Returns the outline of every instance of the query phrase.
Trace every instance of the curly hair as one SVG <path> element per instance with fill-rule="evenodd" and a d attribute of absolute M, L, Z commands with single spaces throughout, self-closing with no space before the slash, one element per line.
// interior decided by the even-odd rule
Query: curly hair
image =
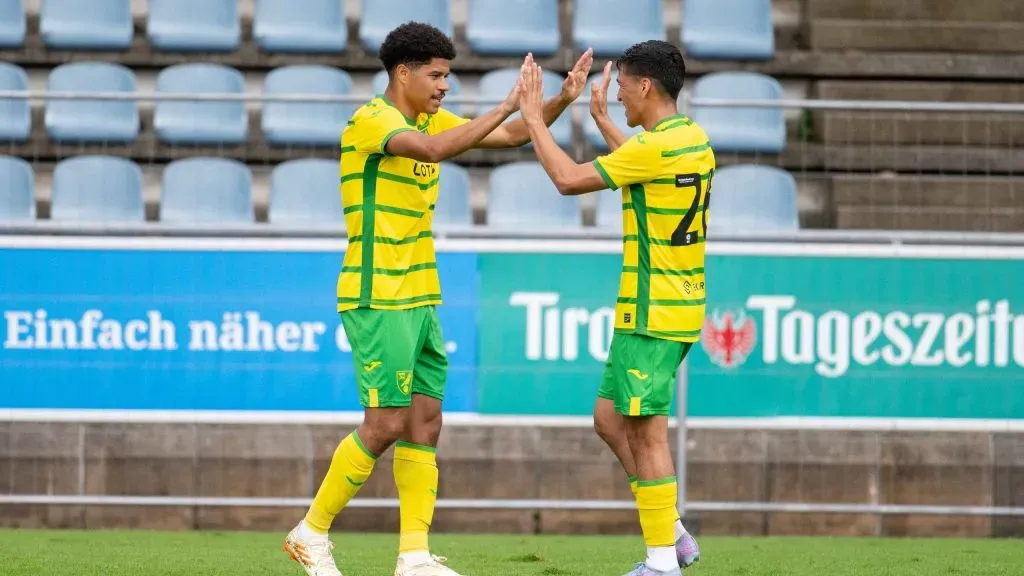
<path fill-rule="evenodd" d="M 644 77 L 652 79 L 669 98 L 676 100 L 684 85 L 685 66 L 682 54 L 677 47 L 670 43 L 657 40 L 648 40 L 629 47 L 615 62 L 621 73 L 636 77 Z"/>
<path fill-rule="evenodd" d="M 450 38 L 437 28 L 428 24 L 415 22 L 408 22 L 397 27 L 388 34 L 380 48 L 378 55 L 389 75 L 399 63 L 412 67 L 429 63 L 431 59 L 436 58 L 451 60 L 455 58 L 456 52 L 453 44 Z"/>

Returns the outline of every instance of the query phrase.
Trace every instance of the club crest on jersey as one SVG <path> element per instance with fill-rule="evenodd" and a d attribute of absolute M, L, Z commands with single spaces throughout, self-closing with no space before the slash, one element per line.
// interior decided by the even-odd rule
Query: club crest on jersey
<path fill-rule="evenodd" d="M 722 313 L 716 308 L 711 314 L 706 316 L 702 332 L 702 345 L 712 362 L 724 368 L 734 368 L 744 363 L 755 347 L 757 335 L 757 328 L 754 319 L 746 315 L 742 309 L 737 312 L 729 309 Z"/>
<path fill-rule="evenodd" d="M 396 371 L 396 382 L 399 388 L 404 395 L 409 395 L 410 393 L 412 379 L 413 375 L 412 371 Z"/>

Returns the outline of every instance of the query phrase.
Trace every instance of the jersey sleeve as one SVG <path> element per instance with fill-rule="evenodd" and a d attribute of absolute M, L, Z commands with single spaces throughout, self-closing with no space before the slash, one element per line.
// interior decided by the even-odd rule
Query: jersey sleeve
<path fill-rule="evenodd" d="M 387 143 L 394 135 L 408 131 L 415 131 L 415 127 L 409 124 L 399 111 L 391 107 L 382 107 L 363 118 L 358 119 L 355 129 L 347 132 L 348 140 L 342 145 L 354 147 L 358 151 L 369 153 L 382 153 L 386 154 L 385 147 Z"/>
<path fill-rule="evenodd" d="M 456 127 L 469 122 L 470 120 L 455 114 L 448 110 L 441 108 L 438 112 L 432 115 L 430 119 L 430 126 L 428 130 L 430 134 L 436 134 Z"/>
<path fill-rule="evenodd" d="M 645 182 L 651 180 L 651 175 L 657 173 L 661 158 L 660 149 L 656 146 L 645 141 L 641 132 L 631 137 L 616 150 L 608 154 L 600 156 L 593 161 L 594 166 L 602 177 L 609 189 L 615 190 L 633 184 Z"/>

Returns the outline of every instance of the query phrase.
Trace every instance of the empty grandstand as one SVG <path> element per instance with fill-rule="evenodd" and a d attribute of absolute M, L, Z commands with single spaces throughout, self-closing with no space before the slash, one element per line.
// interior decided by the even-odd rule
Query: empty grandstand
<path fill-rule="evenodd" d="M 663 38 L 683 47 L 689 71 L 679 108 L 707 129 L 718 159 L 709 244 L 754 233 L 808 243 L 866 240 L 883 246 L 914 236 L 926 242 L 1020 243 L 1024 211 L 1024 2 L 999 0 L 284 0 L 0 0 L 0 239 L 102 233 L 124 237 L 317 236 L 337 241 L 346 235 L 337 187 L 339 134 L 355 109 L 386 85 L 375 51 L 391 27 L 414 18 L 449 31 L 459 49 L 445 106 L 469 117 L 504 97 L 525 51 L 532 51 L 547 73 L 552 91 L 585 48 L 594 47 L 598 65 L 640 39 Z M 791 427 L 730 419 L 727 402 L 700 404 L 688 446 L 689 491 L 704 530 L 735 534 L 816 533 L 983 536 L 1021 534 L 1024 400 L 1005 386 L 1023 373 L 972 373 L 960 383 L 992 384 L 985 401 L 961 400 L 954 385 L 938 409 L 927 386 L 959 378 L 931 364 L 901 405 L 886 390 L 915 367 L 886 372 L 885 354 L 863 351 L 859 387 L 836 399 L 811 387 L 834 383 L 810 367 L 830 351 L 784 343 L 771 364 L 767 352 L 752 377 L 800 381 L 791 413 L 753 407 L 745 417 L 819 414 Z M 296 422 L 286 415 L 177 420 L 132 412 L 138 407 L 172 410 L 154 400 L 111 412 L 74 391 L 62 405 L 39 411 L 29 396 L 0 399 L 0 427 L 11 441 L 0 443 L 1 524 L 280 529 L 326 468 L 335 441 L 353 422 Z M 525 404 L 523 425 L 504 419 L 527 396 L 543 397 L 565 375 L 592 374 L 572 362 L 597 359 L 601 299 L 545 300 L 554 290 L 530 283 L 480 304 L 515 308 L 494 323 L 536 310 L 528 328 L 514 329 L 519 365 L 505 360 L 501 340 L 459 342 L 482 368 L 472 368 L 481 380 L 519 377 L 531 392 L 495 398 L 483 390 L 455 398 L 472 414 L 492 410 L 493 420 L 465 418 L 441 451 L 453 478 L 479 477 L 479 483 L 445 484 L 441 499 L 505 498 L 542 504 L 506 508 L 486 518 L 441 506 L 438 524 L 444 528 L 550 532 L 634 531 L 635 510 L 628 506 L 596 512 L 542 509 L 545 501 L 629 500 L 628 487 L 575 405 L 547 421 Z M 560 198 L 528 146 L 513 150 L 467 152 L 442 166 L 434 235 L 472 241 L 557 238 L 591 242 L 621 239 L 621 204 L 616 193 Z M 885 276 L 818 278 L 809 272 L 804 286 L 869 286 L 869 295 L 846 293 L 850 309 L 923 311 L 933 288 L 911 289 L 913 271 L 902 277 L 901 302 L 884 301 Z M 581 162 L 606 149 L 587 110 L 589 91 L 551 129 L 559 145 Z M 245 294 L 277 314 L 308 297 L 298 287 L 306 270 L 289 274 L 289 285 L 265 299 L 251 261 L 206 273 L 255 287 Z M 129 506 L 96 516 L 56 512 L 103 497 L 171 497 L 160 515 Z M 694 377 L 734 381 L 747 352 L 733 348 L 695 370 Z M 500 269 L 520 280 L 578 265 L 584 278 L 589 260 L 536 260 Z M 275 360 L 242 369 L 228 381 L 278 384 Z M 952 299 L 975 288 L 970 278 L 918 277 Z M 154 291 L 152 300 L 191 301 L 205 314 L 224 302 L 198 289 L 191 296 Z M 241 394 L 256 406 L 264 393 L 285 410 L 298 406 L 295 396 L 252 388 Z M 280 348 L 303 346 L 299 324 L 264 338 Z M 196 384 L 180 397 L 201 398 L 212 413 L 231 403 Z M 1001 295 L 985 293 L 964 306 L 968 315 L 988 315 Z M 189 270 L 157 271 L 130 290 L 158 277 L 187 291 Z M 159 374 L 129 385 L 177 407 L 175 398 L 162 396 Z M 867 424 L 847 423 L 846 401 L 877 393 L 863 404 Z M 766 291 L 789 277 L 753 267 L 734 271 L 760 277 Z M 266 498 L 229 510 L 190 498 Z M 340 363 L 334 358 L 326 369 L 312 361 L 292 368 L 309 379 L 322 376 Z M 35 367 L 11 348 L 0 359 L 5 371 Z M 223 377 L 238 359 L 220 357 L 198 365 Z M 930 423 L 898 431 L 890 419 L 924 415 Z M 363 495 L 391 499 L 393 488 L 377 478 Z M 743 317 L 718 316 L 719 330 L 741 330 Z M 830 326 L 805 312 L 785 326 Z M 446 284 L 459 300 L 479 279 Z M 353 521 L 375 528 L 391 524 L 369 513 Z M 990 425 L 960 425 L 975 408 Z M 193 348 L 216 338 L 194 326 Z M 97 388 L 113 394 L 115 377 L 102 376 Z M 876 314 L 850 329 L 873 332 Z M 722 305 L 754 308 L 743 294 Z M 812 304 L 827 316 L 830 299 L 820 295 Z M 760 380 L 735 394 L 757 396 Z M 613 108 L 612 116 L 629 133 L 621 108 Z M 1002 368 L 1017 370 L 1007 347 Z M 329 324 L 325 336 L 345 348 Z M 763 249 L 738 242 L 730 250 Z M 574 464 L 551 461 L 551 450 Z"/>

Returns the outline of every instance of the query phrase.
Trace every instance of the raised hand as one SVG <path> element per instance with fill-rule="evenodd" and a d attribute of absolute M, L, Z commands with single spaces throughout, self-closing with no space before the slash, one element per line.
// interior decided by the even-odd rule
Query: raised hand
<path fill-rule="evenodd" d="M 591 92 L 590 111 L 592 116 L 596 118 L 608 115 L 607 102 L 608 98 L 607 94 L 611 78 L 611 72 L 612 62 L 610 61 L 605 64 L 602 78 L 600 82 L 595 81 L 591 83 Z"/>
<path fill-rule="evenodd" d="M 544 104 L 542 70 L 532 59 L 529 63 L 524 65 L 521 73 L 522 95 L 520 102 L 522 117 L 527 124 L 535 122 L 544 124 L 543 109 Z"/>
<path fill-rule="evenodd" d="M 561 88 L 561 96 L 564 102 L 573 102 L 579 97 L 586 85 L 586 81 L 591 69 L 593 62 L 593 50 L 588 48 L 582 55 L 568 74 Z"/>
<path fill-rule="evenodd" d="M 532 52 L 524 58 L 524 62 L 521 66 L 520 74 L 505 100 L 502 104 L 510 115 L 514 113 L 520 109 L 523 92 L 524 72 L 528 66 L 533 65 L 533 61 Z"/>

